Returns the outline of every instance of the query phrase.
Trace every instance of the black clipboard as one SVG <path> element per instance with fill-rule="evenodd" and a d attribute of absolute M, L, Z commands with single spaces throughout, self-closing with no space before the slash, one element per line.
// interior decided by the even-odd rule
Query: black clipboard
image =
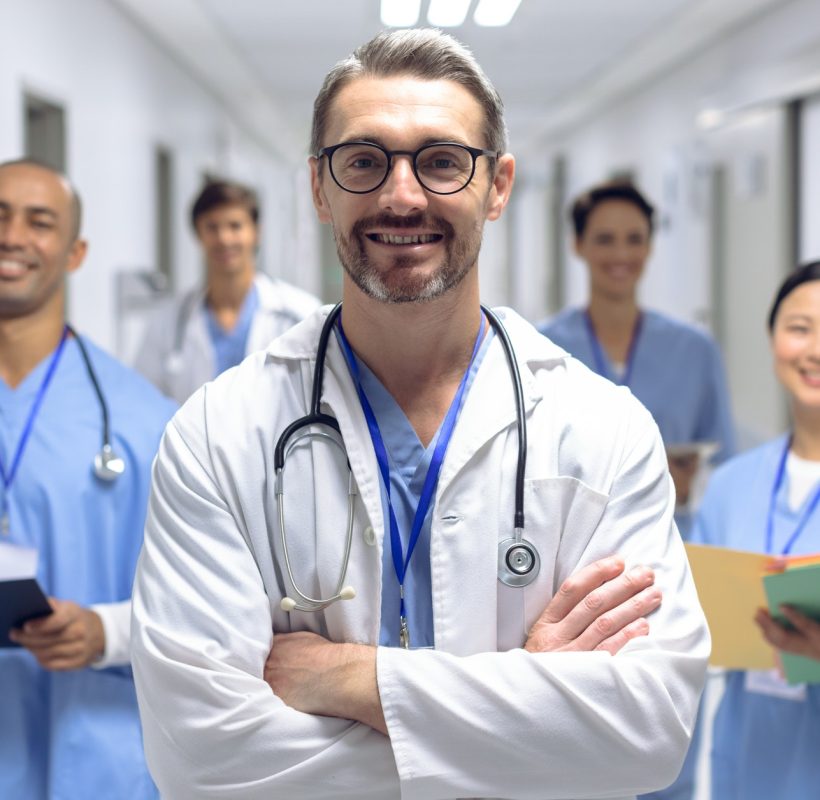
<path fill-rule="evenodd" d="M 45 594 L 34 578 L 0 581 L 0 648 L 17 647 L 18 645 L 9 639 L 9 633 L 12 628 L 18 628 L 28 620 L 46 616 L 52 613 L 52 609 Z"/>

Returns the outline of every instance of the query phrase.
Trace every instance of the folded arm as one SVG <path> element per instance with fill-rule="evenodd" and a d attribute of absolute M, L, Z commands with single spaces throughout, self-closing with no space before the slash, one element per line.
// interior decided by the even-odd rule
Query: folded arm
<path fill-rule="evenodd" d="M 649 632 L 647 616 L 661 604 L 661 594 L 654 586 L 654 573 L 649 568 L 635 567 L 626 572 L 622 558 L 610 557 L 589 565 L 564 582 L 530 631 L 524 649 L 531 653 L 605 651 L 613 655 L 632 639 Z M 383 734 L 388 735 L 376 678 L 376 648 L 362 644 L 334 643 L 309 631 L 277 636 L 265 666 L 265 679 L 275 693 L 289 706 L 304 713 L 343 718 L 363 723 Z"/>
<path fill-rule="evenodd" d="M 271 606 L 240 517 L 222 496 L 204 444 L 192 450 L 173 422 L 167 430 L 156 465 L 144 547 L 135 585 L 133 659 L 149 765 L 161 792 L 173 797 L 258 798 L 297 796 L 305 799 L 338 798 L 503 796 L 510 798 L 602 797 L 651 789 L 673 780 L 685 752 L 703 679 L 708 641 L 682 548 L 673 535 L 670 485 L 659 442 L 636 448 L 614 488 L 613 498 L 591 542 L 560 557 L 563 576 L 615 552 L 652 566 L 665 599 L 646 637 L 642 620 L 650 609 L 651 589 L 632 623 L 615 620 L 591 632 L 560 591 L 556 597 L 566 605 L 533 627 L 528 648 L 459 657 L 437 651 L 332 644 L 309 634 L 271 634 Z M 630 625 L 627 642 L 613 642 L 594 652 L 548 652 L 584 637 L 583 647 L 599 647 Z M 278 675 L 266 674 L 277 689 L 273 693 L 263 673 L 272 644 Z M 590 618 L 602 619 L 593 601 Z M 655 463 L 646 464 L 648 446 Z"/>

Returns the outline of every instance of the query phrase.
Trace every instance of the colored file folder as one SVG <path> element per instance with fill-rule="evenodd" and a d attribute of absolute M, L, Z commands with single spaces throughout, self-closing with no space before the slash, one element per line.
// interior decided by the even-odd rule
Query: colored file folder
<path fill-rule="evenodd" d="M 781 605 L 788 605 L 807 616 L 820 621 L 820 563 L 810 564 L 791 564 L 782 572 L 766 575 L 763 580 L 771 615 L 777 620 L 788 624 L 779 609 Z M 781 651 L 783 668 L 788 683 L 820 683 L 820 660 L 810 658 Z"/>
<path fill-rule="evenodd" d="M 775 665 L 774 651 L 764 638 L 754 619 L 757 609 L 768 606 L 762 578 L 771 560 L 768 555 L 687 543 L 686 548 L 700 601 L 708 622 L 712 638 L 711 665 L 731 669 L 772 669 Z"/>
<path fill-rule="evenodd" d="M 776 666 L 775 651 L 766 641 L 753 619 L 758 608 L 768 607 L 773 617 L 785 621 L 779 610 L 780 605 L 790 605 L 808 616 L 820 620 L 820 555 L 799 556 L 787 559 L 786 568 L 777 572 L 770 571 L 774 560 L 769 555 L 688 543 L 686 548 L 701 604 L 707 617 L 712 637 L 712 652 L 710 664 L 730 669 L 770 669 Z M 820 682 L 820 661 L 782 652 L 781 659 L 789 683 Z"/>

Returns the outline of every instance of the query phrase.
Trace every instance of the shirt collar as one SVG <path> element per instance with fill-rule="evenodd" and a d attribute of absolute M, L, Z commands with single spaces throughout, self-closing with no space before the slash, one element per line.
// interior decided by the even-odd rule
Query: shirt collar
<path fill-rule="evenodd" d="M 556 366 L 568 357 L 568 353 L 536 330 L 533 326 L 511 309 L 502 307 L 493 309 L 504 325 L 513 344 L 520 364 L 525 364 L 532 368 Z M 273 341 L 266 350 L 269 358 L 288 360 L 311 360 L 315 358 L 316 348 L 323 323 L 334 305 L 325 305 Z"/>

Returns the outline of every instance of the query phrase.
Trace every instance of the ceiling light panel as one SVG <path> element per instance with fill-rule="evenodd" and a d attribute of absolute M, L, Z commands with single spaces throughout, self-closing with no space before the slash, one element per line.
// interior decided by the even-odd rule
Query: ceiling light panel
<path fill-rule="evenodd" d="M 476 24 L 485 27 L 499 27 L 507 25 L 510 23 L 522 0 L 479 0 L 473 19 Z"/>
<path fill-rule="evenodd" d="M 381 9 L 380 14 L 382 24 L 388 27 L 397 27 L 401 28 L 412 27 L 418 23 L 420 12 L 421 0 L 381 0 Z"/>
<path fill-rule="evenodd" d="M 427 17 L 428 23 L 433 26 L 438 27 L 456 27 L 462 25 L 466 18 L 472 0 L 430 0 Z"/>

